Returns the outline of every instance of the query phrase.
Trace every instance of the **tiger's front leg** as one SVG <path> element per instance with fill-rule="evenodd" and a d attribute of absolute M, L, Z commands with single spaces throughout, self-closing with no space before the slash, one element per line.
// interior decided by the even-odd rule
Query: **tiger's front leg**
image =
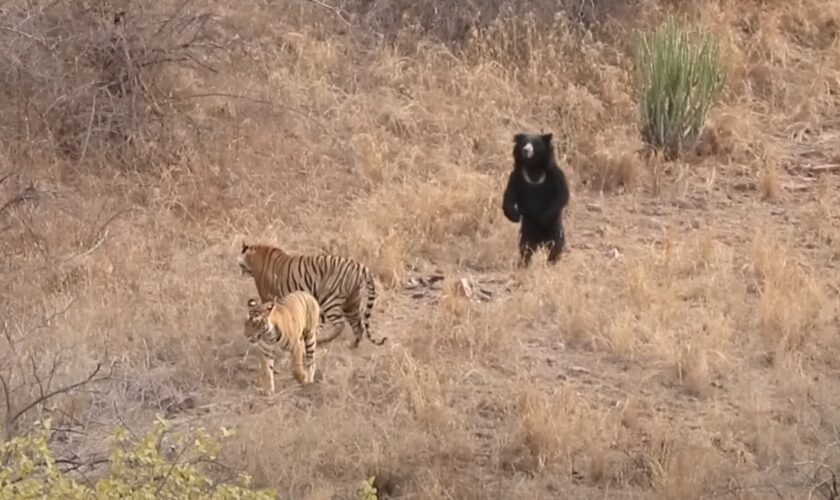
<path fill-rule="evenodd" d="M 273 395 L 275 391 L 274 369 L 274 359 L 271 357 L 263 355 L 260 362 L 260 374 L 259 374 L 261 390 L 264 396 L 268 396 Z"/>

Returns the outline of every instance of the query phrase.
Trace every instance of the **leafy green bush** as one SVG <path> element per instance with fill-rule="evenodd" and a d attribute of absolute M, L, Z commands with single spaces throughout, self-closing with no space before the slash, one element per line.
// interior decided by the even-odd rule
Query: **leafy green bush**
<path fill-rule="evenodd" d="M 58 498 L 70 500 L 96 499 L 175 499 L 260 500 L 278 498 L 273 490 L 253 490 L 248 487 L 249 478 L 244 474 L 239 477 L 240 485 L 218 484 L 201 473 L 195 466 L 201 462 L 212 462 L 220 450 L 218 441 L 202 430 L 197 431 L 193 437 L 179 436 L 175 445 L 177 459 L 171 462 L 161 455 L 161 442 L 168 425 L 164 420 L 158 420 L 152 430 L 136 443 L 131 443 L 124 429 L 119 428 L 113 433 L 108 472 L 93 485 L 79 482 L 60 470 L 48 445 L 51 432 L 49 421 L 44 422 L 29 435 L 18 437 L 0 445 L 0 500 Z M 230 433 L 222 429 L 223 438 Z"/>
<path fill-rule="evenodd" d="M 642 135 L 644 140 L 653 147 L 663 151 L 666 159 L 674 159 L 683 152 L 695 146 L 702 132 L 707 113 L 721 92 L 725 79 L 719 58 L 719 45 L 713 36 L 702 34 L 695 36 L 671 19 L 651 34 L 642 36 L 637 51 L 637 85 L 642 123 Z"/>

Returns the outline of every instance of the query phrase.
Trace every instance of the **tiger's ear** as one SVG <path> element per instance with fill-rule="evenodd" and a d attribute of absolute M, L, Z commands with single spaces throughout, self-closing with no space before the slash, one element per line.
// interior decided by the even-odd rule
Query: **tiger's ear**
<path fill-rule="evenodd" d="M 243 253 L 249 248 L 248 244 L 244 241 L 243 240 L 242 245 L 241 253 Z"/>
<path fill-rule="evenodd" d="M 250 298 L 247 303 L 249 308 L 253 309 L 253 308 L 257 307 L 258 303 L 256 299 L 252 298 Z"/>

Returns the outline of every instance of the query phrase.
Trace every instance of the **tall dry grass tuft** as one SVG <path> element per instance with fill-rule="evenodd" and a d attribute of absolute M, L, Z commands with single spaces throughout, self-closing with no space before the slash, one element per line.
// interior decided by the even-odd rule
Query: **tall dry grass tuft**
<path fill-rule="evenodd" d="M 778 168 L 773 161 L 766 161 L 760 171 L 759 178 L 760 191 L 762 200 L 774 202 L 778 200 L 781 195 L 781 188 L 778 170 Z"/>
<path fill-rule="evenodd" d="M 789 251 L 763 236 L 752 240 L 752 260 L 750 267 L 758 294 L 758 312 L 757 323 L 763 348 L 776 356 L 783 355 L 788 351 L 796 351 L 807 348 L 822 332 L 826 319 L 825 295 L 818 279 L 801 267 Z"/>

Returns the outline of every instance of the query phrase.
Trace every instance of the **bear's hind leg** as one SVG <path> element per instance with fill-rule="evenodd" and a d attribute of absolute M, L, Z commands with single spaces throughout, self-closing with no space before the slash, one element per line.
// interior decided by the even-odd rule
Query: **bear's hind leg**
<path fill-rule="evenodd" d="M 527 268 L 530 264 L 531 259 L 535 251 L 535 247 L 533 243 L 528 240 L 523 236 L 520 240 L 519 248 L 520 252 L 520 258 L 518 264 L 518 268 Z"/>
<path fill-rule="evenodd" d="M 547 261 L 551 265 L 555 264 L 563 251 L 565 246 L 565 236 L 562 224 L 558 224 L 559 226 L 555 232 L 554 236 L 548 244 L 549 248 L 549 252 Z"/>

